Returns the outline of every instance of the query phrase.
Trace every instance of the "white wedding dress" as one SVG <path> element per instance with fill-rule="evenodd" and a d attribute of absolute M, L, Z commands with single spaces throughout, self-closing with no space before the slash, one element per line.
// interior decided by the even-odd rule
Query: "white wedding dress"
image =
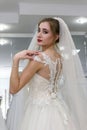
<path fill-rule="evenodd" d="M 7 130 L 6 126 L 5 121 L 2 116 L 1 109 L 0 110 L 0 130 Z"/>
<path fill-rule="evenodd" d="M 43 77 L 37 73 L 34 76 L 28 84 L 29 86 L 29 94 L 28 99 L 26 105 L 25 114 L 23 119 L 21 123 L 21 125 L 18 130 L 77 130 L 74 120 L 72 119 L 69 111 L 68 108 L 65 103 L 61 96 L 61 88 L 58 89 L 58 91 L 53 92 L 54 86 L 54 82 L 58 81 L 58 79 L 56 81 L 55 78 L 56 72 L 57 72 L 56 67 L 60 64 L 60 60 L 59 58 L 54 62 L 49 56 L 44 53 L 42 53 L 43 57 L 43 61 L 37 56 L 34 57 L 35 61 L 44 63 L 45 65 L 44 67 L 48 66 L 50 71 L 50 78 L 49 80 Z M 58 78 L 61 76 L 57 75 L 56 78 Z"/>

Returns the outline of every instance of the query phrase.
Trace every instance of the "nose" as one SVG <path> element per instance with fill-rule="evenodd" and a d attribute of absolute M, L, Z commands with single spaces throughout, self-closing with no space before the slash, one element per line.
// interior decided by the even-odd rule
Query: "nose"
<path fill-rule="evenodd" d="M 41 32 L 38 32 L 37 35 L 38 39 L 39 38 L 42 36 Z"/>

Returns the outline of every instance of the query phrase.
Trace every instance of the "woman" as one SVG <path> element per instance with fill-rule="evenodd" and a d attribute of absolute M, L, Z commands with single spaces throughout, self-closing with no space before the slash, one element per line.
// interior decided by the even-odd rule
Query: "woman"
<path fill-rule="evenodd" d="M 0 130 L 7 130 L 5 123 L 5 122 L 2 116 L 1 109 L 0 110 Z"/>
<path fill-rule="evenodd" d="M 87 103 L 87 97 L 85 93 L 87 91 L 86 87 L 82 86 L 83 81 L 84 83 L 86 82 L 83 73 L 81 65 L 79 60 L 78 55 L 74 56 L 72 54 L 72 50 L 75 49 L 74 46 L 70 33 L 66 25 L 62 19 L 58 18 L 46 18 L 42 20 L 41 20 L 38 25 L 38 32 L 36 32 L 35 36 L 32 41 L 29 48 L 30 50 L 25 50 L 18 53 L 14 56 L 12 70 L 10 80 L 10 92 L 14 94 L 15 93 L 16 93 L 27 84 L 29 87 L 29 95 L 26 106 L 25 114 L 21 125 L 19 129 L 20 130 L 86 130 L 87 128 L 86 122 L 87 118 L 86 114 L 87 110 L 86 107 L 87 109 L 86 101 Z M 20 77 L 19 78 L 18 71 L 19 61 L 24 59 L 28 59 L 30 60 L 26 67 L 23 71 Z M 36 50 L 40 49 L 40 51 L 31 50 L 32 49 L 36 49 Z M 77 75 L 79 71 L 80 69 L 80 75 Z M 76 62 L 80 63 L 79 64 L 78 66 Z M 80 78 L 80 83 L 79 81 Z"/>

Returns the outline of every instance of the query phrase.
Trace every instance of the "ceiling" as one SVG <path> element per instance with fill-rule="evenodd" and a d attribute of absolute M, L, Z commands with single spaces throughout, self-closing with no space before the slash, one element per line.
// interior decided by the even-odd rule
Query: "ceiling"
<path fill-rule="evenodd" d="M 10 28 L 4 31 L 0 31 L 0 38 L 6 38 L 10 39 L 11 42 L 12 40 L 12 44 L 9 45 L 11 46 L 0 46 L 0 59 L 1 59 L 0 63 L 0 67 L 10 67 L 11 65 L 12 56 L 17 52 L 23 49 L 27 49 L 28 46 L 35 28 L 39 20 L 43 18 L 44 17 L 51 17 L 58 16 L 64 19 L 65 21 L 68 25 L 71 32 L 75 34 L 85 34 L 87 31 L 87 23 L 82 25 L 75 23 L 75 20 L 80 17 L 87 17 L 87 1 L 85 0 L 46 0 L 42 1 L 44 0 L 0 0 L 0 23 L 2 23 L 7 24 Z"/>
<path fill-rule="evenodd" d="M 26 33 L 30 34 L 33 33 L 35 27 L 37 23 L 42 17 L 53 16 L 59 16 L 63 18 L 68 25 L 71 31 L 76 32 L 76 31 L 81 32 L 86 32 L 87 30 L 87 23 L 83 25 L 79 25 L 75 23 L 75 20 L 79 17 L 83 17 L 83 16 L 87 17 L 87 1 L 85 0 L 72 0 L 74 1 L 68 0 L 33 0 L 0 0 L 0 23 L 8 23 L 6 24 L 10 25 L 10 29 L 6 30 L 2 32 L 0 32 L 0 37 L 5 36 L 5 33 L 9 35 L 9 33 L 13 34 L 16 33 L 20 34 L 20 33 L 24 34 Z"/>

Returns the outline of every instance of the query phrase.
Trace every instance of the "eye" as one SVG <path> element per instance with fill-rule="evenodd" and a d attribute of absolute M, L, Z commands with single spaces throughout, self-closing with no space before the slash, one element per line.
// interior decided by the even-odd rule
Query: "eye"
<path fill-rule="evenodd" d="M 47 29 L 43 29 L 43 33 L 46 34 L 48 33 L 48 30 Z"/>
<path fill-rule="evenodd" d="M 45 30 L 44 31 L 43 29 L 43 33 L 46 34 L 49 32 Z"/>

